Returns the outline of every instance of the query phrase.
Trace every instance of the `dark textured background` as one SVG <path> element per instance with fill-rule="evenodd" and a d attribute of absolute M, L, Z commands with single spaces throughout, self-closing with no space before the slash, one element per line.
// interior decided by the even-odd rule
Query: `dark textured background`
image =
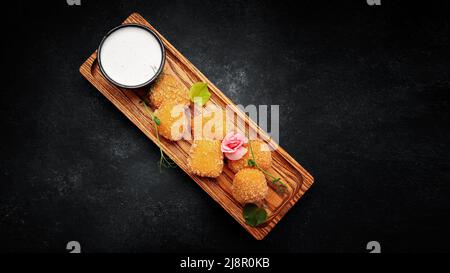
<path fill-rule="evenodd" d="M 65 251 L 66 242 L 78 240 L 84 252 L 208 252 L 364 252 L 367 241 L 379 240 L 383 251 L 449 251 L 450 181 L 449 139 L 450 125 L 449 84 L 450 66 L 448 4 L 382 0 L 382 6 L 368 6 L 365 0 L 349 1 L 286 1 L 82 1 L 82 7 L 70 7 L 62 0 L 51 3 L 21 1 L 3 11 L 4 32 L 10 36 L 2 43 L 3 83 L 1 87 L 0 236 L 0 251 Z M 281 108 L 281 145 L 314 175 L 316 183 L 264 241 L 256 241 L 218 205 L 179 169 L 158 171 L 158 148 L 79 74 L 78 68 L 97 47 L 103 35 L 135 11 L 139 12 L 237 104 L 279 104 Z"/>

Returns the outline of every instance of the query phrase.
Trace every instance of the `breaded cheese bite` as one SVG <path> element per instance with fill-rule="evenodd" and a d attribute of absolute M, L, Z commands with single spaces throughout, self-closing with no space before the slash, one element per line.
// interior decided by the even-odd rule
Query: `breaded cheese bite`
<path fill-rule="evenodd" d="M 229 159 L 227 164 L 230 169 L 235 173 L 236 173 L 245 168 L 248 167 L 248 160 L 253 158 L 252 157 L 249 145 L 252 145 L 253 152 L 255 160 L 259 167 L 265 170 L 271 167 L 272 161 L 271 151 L 270 151 L 269 147 L 266 143 L 261 140 L 250 140 L 246 147 L 247 147 L 248 151 L 241 159 L 234 161 Z"/>
<path fill-rule="evenodd" d="M 159 119 L 160 123 L 158 126 L 158 133 L 165 138 L 173 141 L 177 141 L 183 138 L 186 134 L 190 134 L 189 121 L 187 112 L 188 110 L 187 106 L 182 104 L 163 103 L 160 108 L 154 111 L 154 115 Z"/>
<path fill-rule="evenodd" d="M 148 97 L 150 102 L 152 106 L 156 108 L 160 108 L 162 104 L 166 102 L 174 104 L 180 104 L 189 105 L 190 103 L 189 94 L 188 89 L 173 76 L 169 74 L 162 73 L 158 78 L 153 84 L 150 89 Z"/>
<path fill-rule="evenodd" d="M 221 150 L 221 142 L 217 140 L 199 139 L 193 141 L 187 162 L 188 167 L 193 174 L 204 177 L 217 178 L 222 172 L 224 163 L 223 162 L 223 154 Z"/>
<path fill-rule="evenodd" d="M 191 125 L 192 129 L 192 134 L 195 139 L 203 138 L 208 139 L 223 140 L 227 133 L 231 131 L 232 126 L 232 122 L 227 122 L 227 118 L 226 111 L 221 108 L 214 106 L 216 107 L 204 108 L 203 107 L 202 111 L 193 117 Z"/>
<path fill-rule="evenodd" d="M 250 203 L 256 203 L 261 201 L 265 199 L 268 193 L 268 187 L 265 176 L 260 170 L 253 168 L 244 168 L 237 173 L 234 178 L 232 188 L 232 194 L 235 199 L 239 202 L 243 204 Z"/>

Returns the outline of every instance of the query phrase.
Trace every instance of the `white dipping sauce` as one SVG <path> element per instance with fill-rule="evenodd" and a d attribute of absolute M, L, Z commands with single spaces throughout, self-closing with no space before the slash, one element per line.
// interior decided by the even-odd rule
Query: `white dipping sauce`
<path fill-rule="evenodd" d="M 135 26 L 127 26 L 118 29 L 110 34 L 103 42 L 100 51 L 100 60 L 103 71 L 109 78 L 119 84 L 130 87 L 142 85 L 146 83 L 154 77 L 163 63 L 163 57 L 161 45 L 157 39 L 148 31 L 142 28 Z"/>

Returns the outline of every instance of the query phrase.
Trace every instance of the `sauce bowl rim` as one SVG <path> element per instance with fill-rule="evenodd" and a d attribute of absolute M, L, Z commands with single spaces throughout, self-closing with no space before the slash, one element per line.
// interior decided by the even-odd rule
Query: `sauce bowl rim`
<path fill-rule="evenodd" d="M 104 77 L 109 81 L 115 85 L 123 88 L 130 89 L 135 89 L 143 87 L 148 85 L 152 83 L 161 73 L 163 69 L 165 64 L 166 54 L 164 45 L 162 41 L 155 32 L 148 27 L 144 25 L 133 23 L 126 23 L 128 24 L 123 24 L 116 27 L 110 30 L 103 38 L 97 50 L 97 57 L 100 70 Z M 159 43 L 162 55 L 162 60 L 160 65 L 154 76 L 147 81 L 141 84 L 137 85 L 125 85 L 117 82 L 110 77 L 106 72 L 103 67 L 101 59 L 101 53 L 103 45 L 107 38 L 113 33 L 118 30 L 127 27 L 137 27 L 148 31 L 151 35 L 155 37 L 158 42 Z"/>

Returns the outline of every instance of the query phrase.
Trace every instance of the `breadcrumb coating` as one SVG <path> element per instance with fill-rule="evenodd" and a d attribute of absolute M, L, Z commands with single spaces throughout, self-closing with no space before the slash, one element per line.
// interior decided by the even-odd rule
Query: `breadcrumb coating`
<path fill-rule="evenodd" d="M 187 106 L 180 104 L 167 103 L 163 103 L 160 108 L 154 111 L 154 115 L 160 120 L 160 124 L 158 126 L 158 133 L 165 138 L 173 141 L 177 141 L 183 138 L 184 134 L 189 134 L 189 121 L 187 113 L 186 115 Z"/>
<path fill-rule="evenodd" d="M 261 140 L 250 140 L 252 147 L 255 160 L 259 167 L 265 170 L 271 167 L 272 161 L 271 151 L 269 150 L 269 146 Z M 248 167 L 248 160 L 252 158 L 249 146 L 247 145 L 248 150 L 246 154 L 240 159 L 235 161 L 228 160 L 228 167 L 235 173 L 236 173 L 245 168 Z"/>
<path fill-rule="evenodd" d="M 204 177 L 208 177 L 215 178 L 219 176 L 222 172 L 224 163 L 223 162 L 223 155 L 221 151 L 221 142 L 217 140 L 200 139 L 198 140 L 194 140 L 190 150 L 189 156 L 187 162 L 188 167 L 192 173 Z"/>
<path fill-rule="evenodd" d="M 194 117 L 191 124 L 192 128 L 192 134 L 196 139 L 203 138 L 208 139 L 223 140 L 227 133 L 231 131 L 232 126 L 232 122 L 227 122 L 227 118 L 226 111 L 221 108 L 215 107 L 207 108 L 203 108 L 201 112 Z"/>
<path fill-rule="evenodd" d="M 150 89 L 149 96 L 149 100 L 153 107 L 160 108 L 162 104 L 166 102 L 174 104 L 180 104 L 189 105 L 190 103 L 189 94 L 187 88 L 173 76 L 169 74 L 162 73 L 158 78 L 152 85 Z"/>
<path fill-rule="evenodd" d="M 232 192 L 234 198 L 239 202 L 243 204 L 248 203 L 256 203 L 261 201 L 265 199 L 267 195 L 268 191 L 268 187 L 265 176 L 260 170 L 253 168 L 244 168 L 238 172 L 235 176 L 233 181 Z"/>

